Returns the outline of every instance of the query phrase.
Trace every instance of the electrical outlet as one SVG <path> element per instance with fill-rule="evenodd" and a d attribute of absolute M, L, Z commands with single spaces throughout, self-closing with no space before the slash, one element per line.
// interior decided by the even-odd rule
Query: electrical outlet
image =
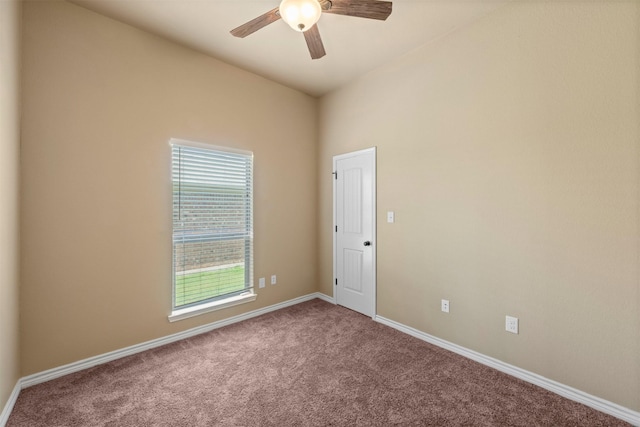
<path fill-rule="evenodd" d="M 505 328 L 507 332 L 518 334 L 518 318 L 509 316 L 506 316 Z"/>
<path fill-rule="evenodd" d="M 441 311 L 444 312 L 449 313 L 449 311 L 450 305 L 449 300 L 442 299 L 441 302 Z"/>
<path fill-rule="evenodd" d="M 261 278 L 259 278 L 259 288 L 264 288 L 265 286 L 265 278 L 263 277 Z"/>
<path fill-rule="evenodd" d="M 275 285 L 277 282 L 277 280 L 276 275 L 272 275 L 271 278 L 271 285 Z"/>

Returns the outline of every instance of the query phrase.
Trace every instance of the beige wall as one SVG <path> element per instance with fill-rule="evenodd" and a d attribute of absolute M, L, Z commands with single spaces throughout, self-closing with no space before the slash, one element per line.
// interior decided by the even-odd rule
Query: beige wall
<path fill-rule="evenodd" d="M 320 100 L 320 222 L 320 289 L 331 296 L 331 182 L 328 178 L 333 155 L 373 146 L 378 146 L 378 314 L 635 410 L 640 410 L 639 176 L 640 105 L 640 2 L 514 2 L 477 22 L 397 60 Z M 520 335 L 504 332 L 506 314 L 520 318 Z M 451 313 L 442 313 L 439 308 L 441 298 L 450 299 Z M 396 224 L 385 223 L 387 210 L 396 212 Z"/>
<path fill-rule="evenodd" d="M 66 2 L 28 2 L 24 4 L 22 224 L 22 375 L 26 375 L 111 351 L 310 293 L 316 291 L 316 191 L 317 101 L 313 98 Z M 278 274 L 278 284 L 257 290 L 259 297 L 255 302 L 170 324 L 167 319 L 171 306 L 171 222 L 170 151 L 168 140 L 175 137 L 252 150 L 255 156 L 255 277 Z M 287 133 L 280 127 L 286 117 Z"/>
<path fill-rule="evenodd" d="M 0 412 L 5 405 L 20 375 L 19 358 L 19 331 L 18 327 L 19 285 L 19 203 L 18 199 L 19 177 L 19 136 L 20 125 L 19 112 L 20 12 L 21 6 L 18 0 L 0 1 Z"/>

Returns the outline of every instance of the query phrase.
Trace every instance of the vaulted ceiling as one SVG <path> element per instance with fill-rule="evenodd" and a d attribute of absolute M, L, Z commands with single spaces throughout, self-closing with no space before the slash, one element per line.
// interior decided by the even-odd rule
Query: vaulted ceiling
<path fill-rule="evenodd" d="M 278 6 L 280 0 L 69 0 L 76 4 L 210 55 L 221 60 L 314 96 L 320 96 L 389 61 L 427 43 L 433 42 L 450 32 L 475 20 L 505 4 L 510 0 L 393 0 L 393 10 L 386 22 L 324 13 L 318 25 L 327 55 L 312 61 L 302 34 L 296 32 L 280 19 L 245 38 L 232 37 L 230 30 Z"/>

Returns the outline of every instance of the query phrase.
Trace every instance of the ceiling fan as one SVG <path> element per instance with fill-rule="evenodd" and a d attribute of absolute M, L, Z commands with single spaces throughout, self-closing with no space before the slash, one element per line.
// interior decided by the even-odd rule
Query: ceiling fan
<path fill-rule="evenodd" d="M 316 24 L 320 17 L 321 13 L 328 13 L 380 20 L 385 20 L 392 12 L 392 2 L 377 0 L 282 0 L 279 7 L 275 8 L 240 26 L 230 31 L 233 36 L 243 38 L 268 25 L 282 18 L 292 28 L 299 32 L 303 32 L 312 59 L 317 59 L 322 57 L 326 54 L 318 28 Z"/>

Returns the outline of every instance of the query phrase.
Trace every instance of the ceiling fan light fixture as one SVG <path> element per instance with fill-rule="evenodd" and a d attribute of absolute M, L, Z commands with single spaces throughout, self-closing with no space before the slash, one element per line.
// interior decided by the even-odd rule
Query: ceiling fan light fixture
<path fill-rule="evenodd" d="M 311 28 L 320 18 L 322 10 L 320 4 L 317 0 L 282 0 L 279 7 L 280 16 L 291 28 L 299 32 L 304 32 Z"/>

